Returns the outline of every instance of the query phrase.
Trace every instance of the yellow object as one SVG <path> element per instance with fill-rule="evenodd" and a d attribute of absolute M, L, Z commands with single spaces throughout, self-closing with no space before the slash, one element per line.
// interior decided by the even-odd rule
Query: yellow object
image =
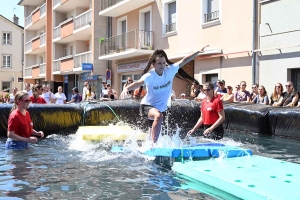
<path fill-rule="evenodd" d="M 130 126 L 124 125 L 126 126 L 80 126 L 77 132 L 77 134 L 81 134 L 83 140 L 98 141 L 105 140 L 103 139 L 114 140 L 125 140 L 129 139 L 136 140 L 145 140 L 147 135 L 139 130 L 133 130 Z"/>

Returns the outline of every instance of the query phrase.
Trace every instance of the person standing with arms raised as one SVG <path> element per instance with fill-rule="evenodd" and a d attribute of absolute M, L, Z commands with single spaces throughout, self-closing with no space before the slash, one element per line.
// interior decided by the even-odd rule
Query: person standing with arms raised
<path fill-rule="evenodd" d="M 201 115 L 195 126 L 186 134 L 189 136 L 197 130 L 195 129 L 197 129 L 204 124 L 204 137 L 207 138 L 211 139 L 218 140 L 222 139 L 224 134 L 224 129 L 222 124 L 225 119 L 225 115 L 223 106 L 222 101 L 218 98 L 214 96 L 214 87 L 213 83 L 209 82 L 207 82 L 206 84 L 205 82 L 203 89 L 206 94 L 206 98 L 202 101 L 201 108 Z"/>
<path fill-rule="evenodd" d="M 129 90 L 133 90 L 145 84 L 147 89 L 147 92 L 145 96 L 141 101 L 140 110 L 141 115 L 145 116 L 149 119 L 152 124 L 151 132 L 152 138 L 153 143 L 156 143 L 160 133 L 161 129 L 161 125 L 163 121 L 163 114 L 167 109 L 167 104 L 171 97 L 173 79 L 177 72 L 178 72 L 180 76 L 191 81 L 195 80 L 188 75 L 180 68 L 195 58 L 198 54 L 204 50 L 205 46 L 202 50 L 191 54 L 185 57 L 181 60 L 176 63 L 172 63 L 168 58 L 165 52 L 161 49 L 155 50 L 149 60 L 147 65 L 142 74 L 141 78 L 137 81 L 132 83 L 125 87 L 120 95 L 121 99 L 124 99 Z M 154 69 L 149 70 L 152 65 Z"/>

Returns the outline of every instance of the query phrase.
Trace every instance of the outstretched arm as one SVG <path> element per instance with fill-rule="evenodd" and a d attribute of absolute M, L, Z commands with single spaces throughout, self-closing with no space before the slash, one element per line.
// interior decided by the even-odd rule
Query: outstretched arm
<path fill-rule="evenodd" d="M 120 95 L 120 99 L 124 99 L 126 95 L 128 92 L 128 91 L 136 89 L 143 85 L 144 85 L 144 81 L 140 79 L 139 80 L 130 84 L 125 87 L 124 88 L 121 94 Z"/>
<path fill-rule="evenodd" d="M 191 54 L 186 56 L 181 60 L 178 62 L 179 66 L 179 68 L 183 67 L 183 66 L 192 60 L 200 53 L 204 52 L 204 49 L 210 45 L 208 45 L 204 46 L 200 51 L 197 51 Z"/>

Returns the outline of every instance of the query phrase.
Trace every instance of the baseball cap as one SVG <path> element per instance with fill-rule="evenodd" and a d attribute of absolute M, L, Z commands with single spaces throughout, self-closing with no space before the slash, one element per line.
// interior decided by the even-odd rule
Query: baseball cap
<path fill-rule="evenodd" d="M 77 92 L 78 92 L 78 88 L 76 87 L 75 87 L 71 90 L 73 90 Z"/>
<path fill-rule="evenodd" d="M 223 80 L 218 80 L 217 82 L 225 84 L 225 81 Z"/>
<path fill-rule="evenodd" d="M 184 93 L 182 93 L 181 96 L 186 96 L 186 94 Z"/>

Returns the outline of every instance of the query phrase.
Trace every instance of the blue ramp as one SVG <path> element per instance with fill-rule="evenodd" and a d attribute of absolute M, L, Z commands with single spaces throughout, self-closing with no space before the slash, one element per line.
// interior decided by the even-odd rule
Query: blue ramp
<path fill-rule="evenodd" d="M 176 172 L 202 182 L 231 194 L 239 198 L 252 200 L 255 199 L 276 199 L 280 200 L 285 199 L 300 199 L 300 165 L 275 159 L 267 158 L 259 156 L 246 156 L 242 157 L 221 159 L 213 159 L 198 161 L 192 161 L 183 163 L 179 162 L 174 162 L 172 170 Z"/>

